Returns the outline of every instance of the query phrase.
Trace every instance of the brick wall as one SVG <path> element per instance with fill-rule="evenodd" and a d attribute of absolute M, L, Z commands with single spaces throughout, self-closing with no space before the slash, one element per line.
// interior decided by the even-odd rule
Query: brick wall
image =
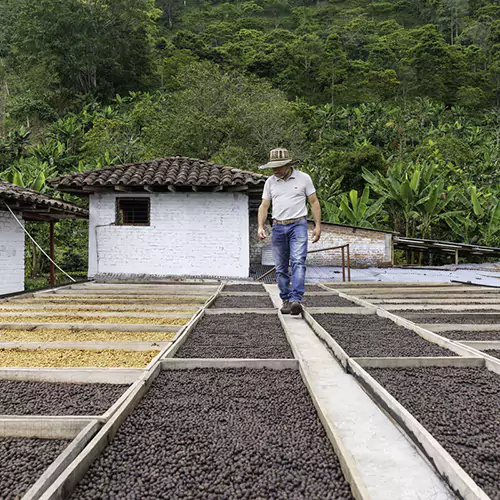
<path fill-rule="evenodd" d="M 309 250 L 311 250 L 346 244 L 350 244 L 350 252 L 351 266 L 356 267 L 385 266 L 391 265 L 392 259 L 392 234 L 369 230 L 330 224 L 322 224 L 322 235 L 320 241 L 315 244 L 309 244 Z M 307 262 L 310 265 L 323 266 L 336 266 L 341 265 L 341 250 L 334 250 L 332 251 L 320 252 L 308 255 Z M 313 230 L 314 224 L 309 221 L 309 231 Z"/>
<path fill-rule="evenodd" d="M 322 224 L 322 235 L 320 241 L 315 244 L 309 243 L 309 250 L 341 245 L 349 243 L 351 263 L 353 267 L 388 266 L 392 261 L 392 234 L 331 224 Z M 251 262 L 272 265 L 272 256 L 270 251 L 267 255 L 268 259 L 262 259 L 262 248 L 270 246 L 271 242 L 270 237 L 263 241 L 258 240 L 255 236 L 257 229 L 257 218 L 250 215 L 250 246 Z M 341 250 L 333 250 L 308 255 L 307 264 L 317 266 L 341 266 Z M 312 232 L 314 224 L 309 221 L 309 231 Z M 266 226 L 269 235 L 271 231 L 270 226 Z"/>
<path fill-rule="evenodd" d="M 261 264 L 262 256 L 262 248 L 270 244 L 270 238 L 266 238 L 266 240 L 261 240 L 257 238 L 258 222 L 257 211 L 252 210 L 249 214 L 249 227 L 250 233 L 249 232 L 250 251 L 250 264 Z M 268 222 L 266 222 L 265 228 L 267 236 L 271 236 L 271 224 Z"/>
<path fill-rule="evenodd" d="M 0 211 L 0 295 L 10 293 L 18 292 L 24 290 L 24 232 L 9 212 Z M 22 217 L 18 216 L 21 222 Z"/>
<path fill-rule="evenodd" d="M 249 233 L 248 196 L 240 193 L 167 193 L 128 195 L 102 193 L 90 195 L 89 244 L 89 278 L 98 274 L 151 275 L 161 276 L 172 275 L 186 275 L 240 277 L 247 277 L 249 269 Z M 116 197 L 149 197 L 151 201 L 150 226 L 115 226 L 115 207 Z"/>

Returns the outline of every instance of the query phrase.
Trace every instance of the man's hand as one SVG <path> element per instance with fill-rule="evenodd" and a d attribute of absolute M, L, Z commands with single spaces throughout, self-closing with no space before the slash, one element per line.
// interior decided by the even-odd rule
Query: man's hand
<path fill-rule="evenodd" d="M 321 227 L 319 226 L 315 226 L 313 233 L 312 243 L 317 243 L 315 242 L 319 241 L 321 234 Z"/>
<path fill-rule="evenodd" d="M 258 238 L 262 240 L 266 238 L 267 236 L 265 231 L 263 227 L 262 227 L 258 229 Z"/>

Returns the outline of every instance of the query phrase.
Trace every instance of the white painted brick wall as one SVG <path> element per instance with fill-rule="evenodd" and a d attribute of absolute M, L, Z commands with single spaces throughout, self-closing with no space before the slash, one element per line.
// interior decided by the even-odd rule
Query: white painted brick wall
<path fill-rule="evenodd" d="M 10 293 L 18 292 L 24 290 L 24 232 L 9 212 L 0 211 L 0 295 Z M 21 217 L 18 215 L 19 220 L 23 222 Z"/>
<path fill-rule="evenodd" d="M 89 277 L 99 274 L 201 275 L 212 275 L 232 277 L 247 277 L 249 270 L 249 233 L 248 196 L 237 193 L 164 193 L 132 195 L 110 194 L 105 193 L 90 195 L 89 246 Z M 151 198 L 151 226 L 115 226 L 115 206 L 117 197 L 139 197 Z"/>

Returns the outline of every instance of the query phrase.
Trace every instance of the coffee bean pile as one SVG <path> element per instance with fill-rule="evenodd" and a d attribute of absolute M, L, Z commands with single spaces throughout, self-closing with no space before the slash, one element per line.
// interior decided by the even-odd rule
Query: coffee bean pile
<path fill-rule="evenodd" d="M 125 385 L 105 384 L 83 384 L 1 380 L 0 385 L 0 414 L 9 415 L 99 415 L 105 412 L 125 391 L 129 387 Z"/>
<path fill-rule="evenodd" d="M 38 479 L 70 442 L 66 440 L 31 438 L 22 438 L 0 437 L 0 498 L 4 500 L 16 500 L 21 498 Z"/>
<path fill-rule="evenodd" d="M 448 331 L 439 332 L 439 334 L 447 338 L 454 340 L 466 340 L 489 341 L 500 341 L 500 330 L 496 331 L 471 331 L 454 330 Z"/>
<path fill-rule="evenodd" d="M 326 314 L 313 314 L 314 318 L 350 356 L 357 357 L 407 357 L 430 356 L 456 356 L 456 354 L 424 339 L 412 331 L 396 324 L 388 319 L 374 315 Z"/>
<path fill-rule="evenodd" d="M 310 295 L 305 294 L 303 298 L 302 304 L 308 307 L 360 307 L 359 305 L 349 300 L 334 294 L 328 295 L 322 295 L 318 296 Z"/>
<path fill-rule="evenodd" d="M 500 376 L 484 368 L 432 367 L 425 368 L 393 368 L 369 369 L 369 373 L 378 381 L 431 433 L 459 464 L 492 499 L 500 499 Z"/>
<path fill-rule="evenodd" d="M 264 293 L 265 289 L 263 285 L 259 283 L 251 283 L 249 284 L 226 284 L 223 289 L 224 292 L 260 292 Z"/>
<path fill-rule="evenodd" d="M 500 324 L 500 313 L 494 314 L 485 314 L 481 313 L 477 314 L 468 314 L 459 313 L 455 314 L 407 314 L 405 317 L 416 323 L 423 324 L 496 324 L 496 323 Z"/>
<path fill-rule="evenodd" d="M 152 500 L 160 498 L 179 499 L 235 498 L 352 499 L 350 488 L 341 471 L 339 463 L 298 372 L 293 370 L 195 369 L 196 370 L 162 372 L 136 410 L 125 420 L 113 441 L 91 467 L 73 494 L 72 499 L 85 500 L 108 498 Z"/>
<path fill-rule="evenodd" d="M 217 297 L 212 307 L 215 308 L 275 308 L 269 296 L 267 295 L 263 295 L 261 296 L 221 296 Z"/>
<path fill-rule="evenodd" d="M 250 313 L 243 314 L 231 314 L 209 315 L 204 316 L 189 336 L 187 340 L 177 353 L 175 357 L 184 358 L 263 358 L 294 358 L 277 315 Z"/>
<path fill-rule="evenodd" d="M 500 349 L 487 349 L 489 350 L 485 350 L 484 352 L 489 355 L 498 358 L 500 358 Z"/>

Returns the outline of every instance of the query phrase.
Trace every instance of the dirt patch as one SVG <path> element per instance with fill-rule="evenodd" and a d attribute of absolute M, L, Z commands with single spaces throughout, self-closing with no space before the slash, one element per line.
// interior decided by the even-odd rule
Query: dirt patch
<path fill-rule="evenodd" d="M 340 465 L 298 372 L 290 370 L 197 369 L 185 371 L 162 372 L 138 407 L 123 423 L 113 441 L 92 465 L 71 498 L 81 500 L 100 498 L 263 498 L 352 499 L 350 488 L 341 471 Z"/>
<path fill-rule="evenodd" d="M 260 292 L 264 293 L 265 289 L 263 285 L 259 283 L 253 284 L 228 284 L 224 286 L 223 291 L 226 292 Z"/>
<path fill-rule="evenodd" d="M 159 352 L 158 350 L 144 351 L 104 350 L 48 349 L 27 350 L 15 349 L 0 349 L 0 366 L 9 367 L 108 367 L 141 368 L 145 367 Z"/>
<path fill-rule="evenodd" d="M 185 358 L 258 358 L 264 356 L 268 358 L 294 358 L 277 315 L 245 313 L 243 314 L 232 314 L 206 315 L 190 334 L 187 340 L 177 353 L 176 357 Z"/>
<path fill-rule="evenodd" d="M 101 415 L 122 395 L 129 386 L 112 384 L 80 384 L 1 380 L 0 385 L 0 414 L 9 415 Z"/>
<path fill-rule="evenodd" d="M 0 437 L 0 456 L 2 459 L 2 465 L 0 468 L 0 498 L 13 500 L 21 498 L 38 479 L 64 449 L 69 445 L 70 441 L 66 440 L 31 438 L 22 438 Z"/>
<path fill-rule="evenodd" d="M 334 294 L 331 295 L 313 296 L 305 294 L 303 298 L 302 304 L 308 307 L 361 307 L 356 303 Z"/>
<path fill-rule="evenodd" d="M 453 352 L 430 342 L 424 339 L 412 331 L 396 324 L 389 320 L 375 315 L 313 314 L 314 318 L 350 356 L 357 357 L 408 357 L 431 356 L 457 356 Z"/>
<path fill-rule="evenodd" d="M 417 418 L 485 492 L 492 498 L 499 498 L 500 484 L 498 480 L 500 467 L 500 434 L 498 430 L 500 419 L 500 376 L 483 368 L 431 367 L 419 368 L 368 369 L 369 373 L 387 389 L 413 416 Z"/>
<path fill-rule="evenodd" d="M 500 324 L 500 313 L 494 314 L 468 314 L 459 313 L 455 314 L 431 314 L 427 315 L 423 314 L 416 314 L 406 315 L 405 317 L 414 322 L 420 324 L 496 324 Z"/>
<path fill-rule="evenodd" d="M 267 295 L 265 296 L 223 296 L 217 297 L 212 307 L 217 308 L 275 308 L 269 296 Z"/>

